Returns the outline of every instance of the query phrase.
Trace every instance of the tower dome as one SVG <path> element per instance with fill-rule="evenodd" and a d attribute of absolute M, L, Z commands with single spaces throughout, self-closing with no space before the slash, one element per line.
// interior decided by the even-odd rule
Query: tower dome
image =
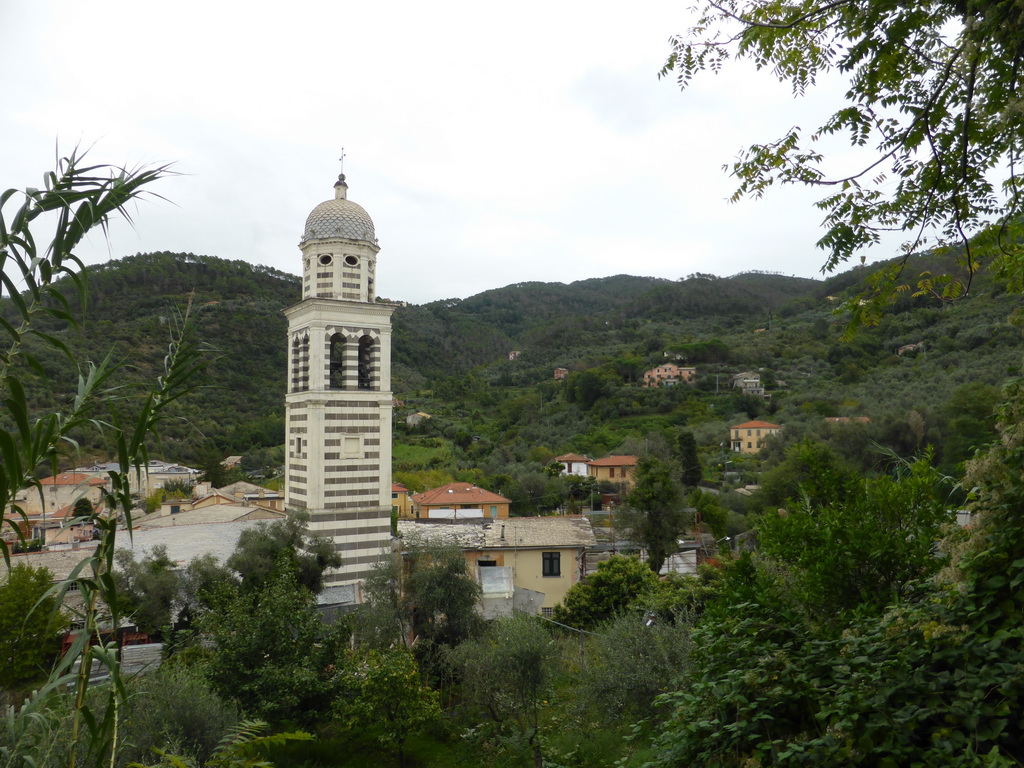
<path fill-rule="evenodd" d="M 301 243 L 312 240 L 333 239 L 342 238 L 367 242 L 376 244 L 374 225 L 368 213 L 359 205 L 347 199 L 347 185 L 345 181 L 345 175 L 341 173 L 335 186 L 335 198 L 321 203 L 314 208 L 307 217 Z"/>

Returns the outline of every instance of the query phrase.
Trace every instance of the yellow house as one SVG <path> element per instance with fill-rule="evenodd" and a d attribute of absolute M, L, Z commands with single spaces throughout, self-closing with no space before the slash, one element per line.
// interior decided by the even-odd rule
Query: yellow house
<path fill-rule="evenodd" d="M 634 474 L 638 458 L 634 456 L 626 456 L 611 456 L 589 462 L 588 467 L 589 476 L 593 477 L 599 482 L 609 482 L 623 484 L 632 489 L 634 482 Z"/>
<path fill-rule="evenodd" d="M 436 519 L 501 518 L 508 518 L 511 500 L 500 495 L 466 482 L 455 482 L 411 496 L 412 516 L 418 519 L 432 518 Z"/>
<path fill-rule="evenodd" d="M 403 484 L 397 483 L 392 483 L 391 495 L 392 501 L 392 507 L 400 519 L 407 519 L 413 517 L 409 491 Z"/>
<path fill-rule="evenodd" d="M 751 455 L 759 453 L 763 447 L 766 438 L 777 434 L 781 431 L 782 426 L 764 421 L 754 420 L 730 427 L 730 443 L 732 451 Z"/>
<path fill-rule="evenodd" d="M 399 538 L 406 539 L 419 537 L 428 542 L 459 546 L 476 575 L 486 568 L 508 568 L 516 592 L 536 598 L 529 602 L 543 615 L 550 615 L 555 605 L 562 601 L 569 588 L 578 582 L 586 572 L 586 553 L 596 542 L 589 520 L 582 516 L 557 516 L 553 517 L 514 517 L 505 519 L 466 521 L 455 523 L 448 521 L 399 521 Z"/>
<path fill-rule="evenodd" d="M 54 515 L 82 498 L 87 498 L 94 506 L 101 500 L 101 488 L 109 488 L 109 478 L 92 476 L 88 474 L 75 472 L 63 472 L 40 481 L 41 489 L 27 489 L 20 492 L 16 500 L 27 515 Z"/>

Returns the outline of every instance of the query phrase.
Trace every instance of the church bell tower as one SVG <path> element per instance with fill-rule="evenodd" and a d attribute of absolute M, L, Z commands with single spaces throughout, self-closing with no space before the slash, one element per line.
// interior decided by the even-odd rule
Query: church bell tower
<path fill-rule="evenodd" d="M 379 249 L 372 220 L 362 207 L 347 199 L 348 186 L 343 172 L 334 186 L 334 198 L 317 205 L 308 216 L 299 246 L 303 261 L 303 300 L 285 310 L 288 326 L 288 360 L 290 376 L 286 399 L 287 461 L 285 475 L 285 508 L 309 513 L 309 533 L 332 539 L 344 564 L 326 577 L 326 586 L 359 585 L 390 544 L 392 400 L 390 376 L 391 305 L 376 303 L 375 284 L 376 259 Z"/>

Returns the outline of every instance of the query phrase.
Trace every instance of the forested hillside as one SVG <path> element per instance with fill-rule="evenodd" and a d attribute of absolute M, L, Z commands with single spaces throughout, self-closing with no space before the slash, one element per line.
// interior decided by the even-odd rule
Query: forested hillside
<path fill-rule="evenodd" d="M 979 277 L 969 299 L 947 304 L 905 294 L 880 325 L 843 341 L 844 318 L 834 313 L 843 298 L 860 288 L 865 272 L 857 268 L 823 282 L 758 272 L 723 278 L 700 274 L 676 281 L 622 275 L 574 282 L 517 284 L 464 299 L 397 307 L 394 318 L 394 390 L 405 406 L 396 410 L 396 469 L 416 484 L 416 474 L 464 475 L 527 500 L 522 511 L 537 509 L 543 495 L 541 470 L 551 457 L 568 450 L 600 455 L 642 440 L 671 443 L 680 429 L 694 432 L 710 482 L 724 470 L 720 448 L 729 425 L 756 416 L 786 425 L 785 444 L 806 435 L 833 440 L 844 455 L 864 468 L 875 464 L 874 443 L 907 455 L 932 445 L 942 466 L 949 471 L 992 433 L 991 406 L 1000 382 L 1020 368 L 1020 331 L 1007 321 L 1016 304 Z M 204 446 L 274 461 L 268 450 L 282 445 L 286 354 L 283 310 L 299 297 L 299 278 L 270 269 L 205 256 L 159 253 L 133 256 L 89 269 L 83 307 L 71 300 L 80 324 L 72 328 L 47 326 L 94 361 L 109 353 L 125 363 L 120 382 L 129 398 L 134 383 L 150 379 L 160 366 L 177 319 L 190 304 L 213 362 L 204 373 L 203 388 L 180 405 L 164 430 L 163 456 L 191 461 Z M 34 345 L 44 376 L 29 368 L 24 375 L 55 410 L 73 391 L 74 372 L 50 349 Z M 644 370 L 668 360 L 697 367 L 695 384 L 671 389 L 640 388 Z M 771 395 L 768 399 L 746 397 L 731 388 L 734 373 L 758 371 Z M 838 416 L 868 417 L 869 424 L 848 424 L 841 440 L 823 419 Z M 427 425 L 408 431 L 403 418 L 420 409 L 433 417 Z M 918 257 L 907 270 L 942 269 L 941 258 Z M 730 468 L 754 478 L 762 464 L 736 460 Z M 83 450 L 100 458 L 106 451 L 100 440 L 89 439 Z M 571 371 L 565 382 L 553 380 L 555 366 Z"/>

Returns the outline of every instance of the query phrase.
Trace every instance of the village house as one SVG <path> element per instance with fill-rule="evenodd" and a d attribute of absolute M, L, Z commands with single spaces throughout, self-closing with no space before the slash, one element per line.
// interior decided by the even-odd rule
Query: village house
<path fill-rule="evenodd" d="M 757 420 L 753 420 L 730 427 L 730 442 L 731 450 L 735 452 L 753 455 L 759 453 L 764 446 L 766 438 L 778 434 L 783 428 L 779 425 Z"/>
<path fill-rule="evenodd" d="M 682 382 L 691 383 L 696 373 L 696 368 L 690 367 L 681 367 L 673 363 L 666 363 L 644 372 L 643 381 L 643 387 L 672 386 Z"/>
<path fill-rule="evenodd" d="M 392 502 L 392 510 L 397 514 L 400 519 L 408 519 L 413 517 L 409 491 L 402 483 L 392 483 L 392 490 L 391 494 Z"/>
<path fill-rule="evenodd" d="M 765 398 L 770 398 L 770 394 L 767 394 L 762 384 L 759 373 L 747 371 L 733 375 L 732 388 L 741 390 L 741 394 Z"/>
<path fill-rule="evenodd" d="M 638 460 L 637 456 L 611 456 L 588 462 L 588 474 L 599 482 L 609 482 L 624 485 L 629 489 L 633 488 L 635 468 Z"/>
<path fill-rule="evenodd" d="M 102 488 L 109 488 L 109 478 L 76 472 L 64 472 L 40 480 L 41 489 L 30 488 L 20 492 L 15 501 L 28 516 L 53 516 L 65 508 L 71 506 L 81 498 L 87 499 L 94 505 L 100 501 Z"/>
<path fill-rule="evenodd" d="M 583 477 L 587 477 L 589 473 L 588 466 L 592 459 L 579 454 L 569 453 L 555 458 L 555 461 L 562 464 L 564 468 L 561 474 L 566 475 L 573 475 Z"/>
<path fill-rule="evenodd" d="M 500 615 L 511 611 L 513 604 L 549 617 L 555 606 L 563 600 L 569 588 L 578 582 L 586 574 L 586 553 L 596 542 L 589 520 L 581 516 L 515 517 L 506 519 L 451 522 L 400 521 L 398 530 L 400 539 L 456 546 L 463 550 L 468 563 L 484 587 L 485 615 Z M 487 585 L 497 585 L 510 583 L 513 589 L 505 592 L 487 589 Z"/>
<path fill-rule="evenodd" d="M 486 518 L 491 519 L 508 518 L 511 500 L 498 494 L 465 482 L 454 482 L 416 494 L 411 497 L 413 517 L 417 519 L 453 519 Z"/>
<path fill-rule="evenodd" d="M 567 378 L 568 374 L 568 369 L 563 367 L 556 367 L 553 374 L 555 380 L 563 380 Z"/>

